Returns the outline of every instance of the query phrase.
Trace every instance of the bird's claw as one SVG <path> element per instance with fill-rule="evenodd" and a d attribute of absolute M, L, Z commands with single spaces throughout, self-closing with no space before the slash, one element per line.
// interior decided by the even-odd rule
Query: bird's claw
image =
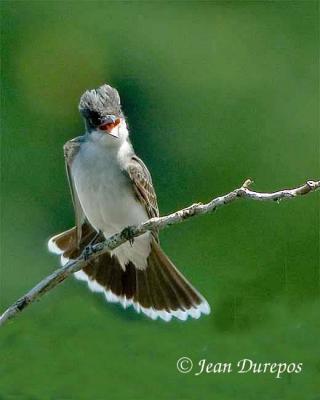
<path fill-rule="evenodd" d="M 83 252 L 83 256 L 85 261 L 87 261 L 94 252 L 93 248 L 94 247 L 90 244 L 86 246 Z"/>
<path fill-rule="evenodd" d="M 101 230 L 100 229 L 89 243 L 84 249 L 83 256 L 84 256 L 84 260 L 87 261 L 90 256 L 96 252 L 96 251 L 94 248 L 94 246 L 97 240 L 100 236 L 103 236 L 103 234 Z"/>
<path fill-rule="evenodd" d="M 132 246 L 134 242 L 134 236 L 133 231 L 131 227 L 127 227 L 122 230 L 122 235 L 125 239 L 129 241 L 130 245 Z"/>

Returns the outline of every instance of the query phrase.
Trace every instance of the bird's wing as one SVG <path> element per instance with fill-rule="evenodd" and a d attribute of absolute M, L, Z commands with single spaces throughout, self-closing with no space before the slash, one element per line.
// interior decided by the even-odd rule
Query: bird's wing
<path fill-rule="evenodd" d="M 149 218 L 158 217 L 159 213 L 156 194 L 153 186 L 151 176 L 146 166 L 141 159 L 135 155 L 131 157 L 130 161 L 127 166 L 126 170 L 133 185 L 133 188 L 136 195 L 141 204 L 145 207 Z"/>
<path fill-rule="evenodd" d="M 81 228 L 83 223 L 85 219 L 85 215 L 81 206 L 76 190 L 72 176 L 71 171 L 71 167 L 72 163 L 80 148 L 82 140 L 82 137 L 80 136 L 69 141 L 65 143 L 64 148 L 63 146 L 64 151 L 64 155 L 67 175 L 70 189 L 75 213 L 75 219 L 77 235 L 77 242 L 79 245 L 81 238 L 81 233 L 82 229 Z"/>

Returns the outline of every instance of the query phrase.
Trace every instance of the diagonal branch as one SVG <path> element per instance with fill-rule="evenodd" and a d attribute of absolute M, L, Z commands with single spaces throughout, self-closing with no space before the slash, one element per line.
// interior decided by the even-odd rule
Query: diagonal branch
<path fill-rule="evenodd" d="M 320 181 L 307 181 L 304 185 L 291 189 L 286 189 L 275 192 L 267 193 L 256 192 L 248 189 L 252 182 L 249 178 L 242 186 L 220 197 L 215 198 L 207 204 L 197 203 L 166 216 L 153 218 L 137 226 L 133 226 L 126 228 L 103 241 L 92 246 L 89 256 L 88 251 L 84 251 L 78 258 L 69 262 L 45 278 L 27 293 L 10 306 L 0 317 L 0 326 L 16 316 L 28 306 L 40 298 L 46 293 L 51 290 L 75 272 L 83 268 L 92 259 L 106 252 L 114 249 L 127 241 L 146 233 L 147 231 L 160 230 L 174 224 L 180 223 L 189 218 L 195 216 L 213 212 L 220 207 L 241 198 L 262 201 L 279 201 L 283 199 L 289 199 L 315 191 L 320 188 Z"/>

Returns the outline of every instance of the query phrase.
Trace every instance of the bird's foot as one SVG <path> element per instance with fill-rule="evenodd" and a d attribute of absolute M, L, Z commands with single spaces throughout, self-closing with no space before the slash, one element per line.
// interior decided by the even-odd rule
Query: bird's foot
<path fill-rule="evenodd" d="M 94 248 L 94 246 L 96 243 L 98 238 L 104 235 L 100 229 L 95 235 L 91 241 L 89 243 L 84 249 L 83 256 L 84 256 L 84 260 L 87 261 L 89 257 L 97 251 L 98 250 Z"/>
<path fill-rule="evenodd" d="M 99 237 L 103 237 L 103 232 L 101 230 L 97 231 L 97 232 L 93 238 L 89 243 L 88 246 L 94 246 L 92 245 L 96 244 L 97 240 Z"/>
<path fill-rule="evenodd" d="M 131 246 L 133 245 L 134 241 L 134 236 L 132 228 L 129 226 L 122 230 L 121 235 L 122 236 L 127 240 L 128 240 Z"/>
<path fill-rule="evenodd" d="M 84 249 L 83 254 L 83 256 L 85 261 L 87 261 L 95 252 L 92 244 L 87 245 Z"/>

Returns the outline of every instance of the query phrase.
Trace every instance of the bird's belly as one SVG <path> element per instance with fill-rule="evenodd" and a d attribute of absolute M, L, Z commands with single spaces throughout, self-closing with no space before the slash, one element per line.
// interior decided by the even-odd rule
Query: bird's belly
<path fill-rule="evenodd" d="M 93 176 L 83 174 L 76 182 L 76 186 L 81 205 L 87 218 L 95 228 L 108 234 L 112 234 L 129 225 L 140 223 L 147 219 L 146 215 L 140 204 L 135 199 L 133 193 L 129 191 L 129 187 L 123 183 L 123 187 L 120 187 L 120 184 L 110 180 L 106 174 L 100 176 L 96 174 Z"/>
<path fill-rule="evenodd" d="M 72 165 L 72 174 L 74 181 L 76 191 L 81 205 L 85 215 L 89 221 L 97 231 L 102 231 L 106 238 L 111 235 L 120 231 L 127 226 L 138 224 L 147 220 L 148 216 L 144 208 L 136 199 L 130 181 L 122 172 L 119 165 L 113 160 L 108 159 L 105 153 L 105 150 L 101 155 L 98 148 L 93 154 L 79 153 Z M 113 251 L 118 257 L 121 265 L 124 267 L 129 260 L 134 262 L 138 268 L 144 268 L 146 265 L 146 259 L 150 252 L 150 234 L 148 233 L 135 239 L 132 247 L 128 242 Z"/>

